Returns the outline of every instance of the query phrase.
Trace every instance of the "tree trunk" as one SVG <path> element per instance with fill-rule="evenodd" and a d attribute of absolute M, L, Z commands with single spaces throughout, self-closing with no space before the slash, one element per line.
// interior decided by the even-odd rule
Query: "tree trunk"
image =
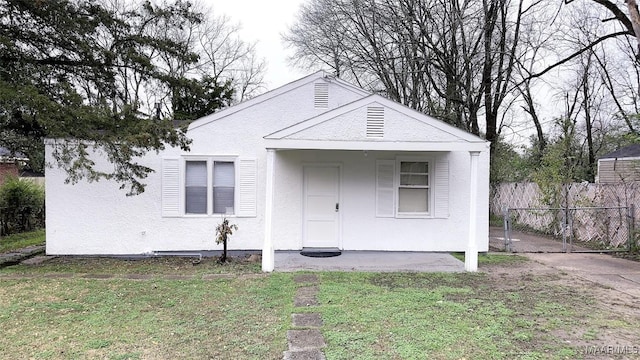
<path fill-rule="evenodd" d="M 224 236 L 223 243 L 223 254 L 220 261 L 223 263 L 225 263 L 227 260 L 227 240 L 226 236 Z"/>
<path fill-rule="evenodd" d="M 630 18 L 638 45 L 636 56 L 636 60 L 640 63 L 640 14 L 636 0 L 625 0 L 630 14 Z"/>

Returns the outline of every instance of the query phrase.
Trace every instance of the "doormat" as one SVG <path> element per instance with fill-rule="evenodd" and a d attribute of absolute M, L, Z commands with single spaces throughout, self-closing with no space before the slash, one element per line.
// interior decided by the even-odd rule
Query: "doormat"
<path fill-rule="evenodd" d="M 341 255 L 341 251 L 338 249 L 321 249 L 305 248 L 299 253 L 304 256 L 311 257 L 320 258 L 333 257 Z"/>

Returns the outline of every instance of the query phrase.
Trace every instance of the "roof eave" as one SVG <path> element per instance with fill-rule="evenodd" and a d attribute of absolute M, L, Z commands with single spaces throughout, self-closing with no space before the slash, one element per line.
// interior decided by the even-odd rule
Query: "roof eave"
<path fill-rule="evenodd" d="M 389 141 L 347 141 L 325 140 L 274 139 L 265 139 L 265 146 L 267 149 L 286 150 L 340 150 L 395 151 L 428 152 L 457 151 L 467 151 L 480 152 L 489 151 L 489 142 L 484 141 L 474 142 L 411 142 Z"/>

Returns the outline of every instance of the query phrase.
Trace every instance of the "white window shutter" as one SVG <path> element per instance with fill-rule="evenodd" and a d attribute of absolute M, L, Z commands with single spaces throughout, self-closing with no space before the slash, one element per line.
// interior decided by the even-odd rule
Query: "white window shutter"
<path fill-rule="evenodd" d="M 434 217 L 439 218 L 449 218 L 449 185 L 450 181 L 449 176 L 449 164 L 447 160 L 438 160 L 435 167 L 434 182 L 434 190 L 435 210 Z"/>
<path fill-rule="evenodd" d="M 162 217 L 176 217 L 181 215 L 179 203 L 180 197 L 180 160 L 177 158 L 162 158 L 161 181 Z"/>
<path fill-rule="evenodd" d="M 394 217 L 395 213 L 395 190 L 394 186 L 395 166 L 395 160 L 377 160 L 376 165 L 376 217 Z"/>
<path fill-rule="evenodd" d="M 257 163 L 255 159 L 238 159 L 238 172 L 239 177 L 238 182 L 238 188 L 237 192 L 238 196 L 238 207 L 237 215 L 240 217 L 255 217 L 257 212 Z"/>

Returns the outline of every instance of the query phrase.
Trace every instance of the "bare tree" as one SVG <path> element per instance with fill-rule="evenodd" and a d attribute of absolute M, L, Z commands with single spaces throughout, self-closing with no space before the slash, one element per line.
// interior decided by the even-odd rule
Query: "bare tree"
<path fill-rule="evenodd" d="M 233 23 L 227 16 L 213 17 L 209 11 L 209 17 L 202 22 L 197 30 L 197 47 L 201 57 L 197 69 L 202 74 L 206 74 L 220 83 L 230 82 L 236 93 L 236 101 L 242 101 L 255 95 L 264 90 L 264 73 L 266 69 L 266 64 L 264 59 L 258 57 L 254 43 L 247 43 L 239 37 L 240 25 Z"/>

